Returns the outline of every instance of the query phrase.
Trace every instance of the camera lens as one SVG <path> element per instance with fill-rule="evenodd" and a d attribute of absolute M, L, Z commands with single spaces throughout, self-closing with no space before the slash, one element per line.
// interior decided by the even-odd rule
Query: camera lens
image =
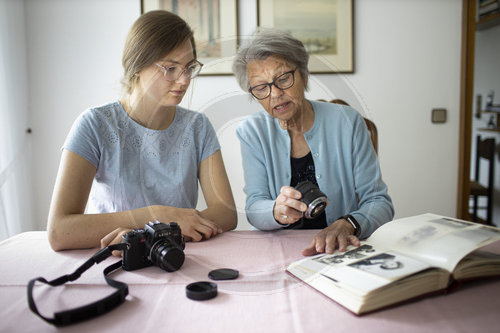
<path fill-rule="evenodd" d="M 306 213 L 306 218 L 311 218 L 313 219 L 319 216 L 324 210 L 326 206 L 326 202 L 324 199 L 324 197 L 320 197 L 314 201 L 308 206 L 313 208 L 307 210 Z"/>
<path fill-rule="evenodd" d="M 326 206 L 327 202 L 327 198 L 325 194 L 313 183 L 309 181 L 303 181 L 296 185 L 295 189 L 302 193 L 302 197 L 301 201 L 307 205 L 307 209 L 304 215 L 307 219 L 313 219 L 317 217 L 322 214 Z"/>
<path fill-rule="evenodd" d="M 168 238 L 163 238 L 155 243 L 151 248 L 150 255 L 150 259 L 153 264 L 168 272 L 172 272 L 177 270 L 181 267 L 183 263 L 185 258 L 183 250 L 174 242 Z"/>

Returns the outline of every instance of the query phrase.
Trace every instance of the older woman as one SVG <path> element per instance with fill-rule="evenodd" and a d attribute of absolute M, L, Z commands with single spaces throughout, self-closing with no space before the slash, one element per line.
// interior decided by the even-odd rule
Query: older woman
<path fill-rule="evenodd" d="M 249 222 L 259 230 L 271 230 L 283 228 L 323 229 L 314 237 L 309 247 L 303 250 L 304 256 L 323 252 L 331 253 L 337 248 L 344 252 L 348 244 L 359 245 L 359 239 L 368 237 L 376 228 L 393 219 L 394 209 L 381 175 L 379 164 L 363 119 L 357 111 L 347 106 L 308 100 L 304 95 L 308 82 L 308 54 L 300 41 L 283 32 L 272 30 L 259 30 L 238 52 L 232 68 L 240 86 L 258 100 L 265 111 L 250 116 L 237 128 L 237 135 L 240 139 L 245 177 L 246 211 Z M 294 188 L 300 182 L 306 180 L 313 182 L 327 195 L 329 203 L 324 213 L 312 220 L 303 218 L 308 205 L 301 201 L 302 194 Z"/>

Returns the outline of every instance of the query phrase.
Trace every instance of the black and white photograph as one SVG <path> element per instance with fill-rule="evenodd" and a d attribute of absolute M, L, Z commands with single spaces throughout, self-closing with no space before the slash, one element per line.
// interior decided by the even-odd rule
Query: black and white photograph
<path fill-rule="evenodd" d="M 397 278 L 408 274 L 412 272 L 417 272 L 428 266 L 417 260 L 392 252 L 385 252 L 348 265 L 348 267 L 389 279 Z"/>
<path fill-rule="evenodd" d="M 376 251 L 371 245 L 365 244 L 355 248 L 347 251 L 343 253 L 330 255 L 327 254 L 313 258 L 320 263 L 329 265 L 333 265 L 342 263 L 344 264 L 355 261 L 373 254 Z"/>

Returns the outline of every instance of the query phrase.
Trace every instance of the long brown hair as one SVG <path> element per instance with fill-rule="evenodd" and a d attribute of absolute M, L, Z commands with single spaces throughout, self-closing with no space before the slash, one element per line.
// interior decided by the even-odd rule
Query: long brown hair
<path fill-rule="evenodd" d="M 142 15 L 135 21 L 130 30 L 127 37 L 122 58 L 122 63 L 124 70 L 124 75 L 122 79 L 122 84 L 126 92 L 130 94 L 133 90 L 137 81 L 136 73 L 156 62 L 185 42 L 186 40 L 190 40 L 193 50 L 194 57 L 196 60 L 196 52 L 193 32 L 189 25 L 181 18 L 177 14 L 162 10 L 150 11 Z"/>

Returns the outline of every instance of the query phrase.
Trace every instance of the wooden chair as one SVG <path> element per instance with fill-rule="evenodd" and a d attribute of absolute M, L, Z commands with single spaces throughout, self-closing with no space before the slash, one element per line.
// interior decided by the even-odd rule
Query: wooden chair
<path fill-rule="evenodd" d="M 370 137 L 375 151 L 378 155 L 378 133 L 376 125 L 369 119 L 364 117 L 364 120 L 366 124 L 368 130 L 370 134 Z"/>
<path fill-rule="evenodd" d="M 476 222 L 492 225 L 493 219 L 492 215 L 493 203 L 494 175 L 494 167 L 495 163 L 494 159 L 496 146 L 495 139 L 491 138 L 482 140 L 480 135 L 478 135 L 476 140 L 475 178 L 470 182 L 470 195 L 473 199 L 472 212 L 472 220 Z M 481 160 L 488 162 L 488 166 L 487 185 L 485 186 L 480 183 L 480 174 Z M 479 209 L 486 210 L 486 220 L 480 218 L 476 215 Z M 478 201 L 479 197 L 486 197 L 486 206 L 479 206 Z"/>
<path fill-rule="evenodd" d="M 378 131 L 376 126 L 371 120 L 364 117 L 365 122 L 371 138 L 372 144 L 376 153 L 378 154 Z M 349 106 L 349 104 L 343 100 L 341 99 L 333 99 L 328 102 L 333 103 L 345 105 Z M 326 100 L 322 99 L 318 100 L 320 101 L 327 102 Z"/>

